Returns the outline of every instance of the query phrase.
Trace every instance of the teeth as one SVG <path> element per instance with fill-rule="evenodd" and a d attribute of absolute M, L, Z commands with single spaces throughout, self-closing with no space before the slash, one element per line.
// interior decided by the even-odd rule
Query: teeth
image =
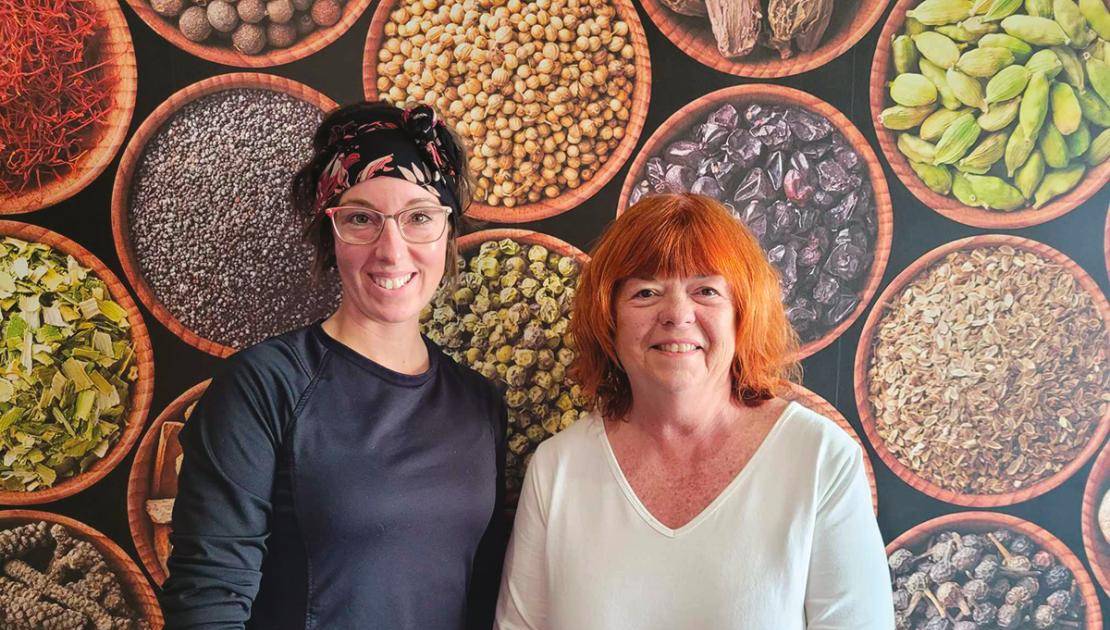
<path fill-rule="evenodd" d="M 410 273 L 408 275 L 396 278 L 384 278 L 372 277 L 375 284 L 388 290 L 392 290 L 404 286 L 414 277 L 415 273 Z"/>
<path fill-rule="evenodd" d="M 689 352 L 695 350 L 698 346 L 691 344 L 662 344 L 658 346 L 661 350 L 668 352 Z"/>

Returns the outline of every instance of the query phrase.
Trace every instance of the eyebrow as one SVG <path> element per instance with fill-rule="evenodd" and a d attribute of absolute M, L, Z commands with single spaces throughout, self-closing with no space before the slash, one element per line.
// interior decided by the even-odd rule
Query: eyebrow
<path fill-rule="evenodd" d="M 401 205 L 402 210 L 412 207 L 427 205 L 432 205 L 441 206 L 437 199 L 435 201 L 419 198 L 414 198 Z M 356 205 L 379 211 L 382 211 L 369 201 L 361 198 L 354 198 L 343 202 L 339 205 Z"/>

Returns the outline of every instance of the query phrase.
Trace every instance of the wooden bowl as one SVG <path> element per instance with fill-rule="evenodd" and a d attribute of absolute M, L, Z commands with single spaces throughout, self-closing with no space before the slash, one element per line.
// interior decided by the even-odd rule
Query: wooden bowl
<path fill-rule="evenodd" d="M 184 412 L 192 404 L 198 400 L 206 390 L 212 380 L 208 379 L 194 386 L 176 398 L 161 412 L 148 429 L 137 449 L 128 480 L 127 503 L 128 522 L 136 550 L 147 573 L 156 584 L 161 586 L 169 576 L 157 554 L 156 536 L 169 534 L 170 526 L 153 524 L 145 509 L 146 500 L 155 498 L 155 477 L 163 474 L 165 465 L 172 465 L 181 449 L 177 446 L 173 453 L 167 452 L 164 457 L 159 457 L 158 449 L 163 427 L 167 421 L 184 422 Z M 165 489 L 157 490 L 158 495 L 169 495 Z M 156 531 L 161 528 L 166 530 L 160 533 Z M 161 463 L 163 470 L 158 470 Z"/>
<path fill-rule="evenodd" d="M 122 283 L 101 261 L 76 242 L 45 228 L 15 221 L 0 221 L 0 235 L 42 243 L 73 257 L 105 283 L 113 300 L 127 311 L 135 364 L 138 369 L 138 377 L 131 387 L 127 415 L 122 434 L 106 455 L 84 472 L 58 482 L 52 487 L 28 492 L 0 490 L 0 505 L 26 505 L 46 503 L 68 497 L 93 485 L 115 468 L 127 454 L 142 432 L 149 410 L 153 391 L 154 363 L 149 335 L 139 310 Z"/>
<path fill-rule="evenodd" d="M 150 626 L 152 630 L 160 630 L 165 626 L 162 613 L 153 590 L 134 561 L 112 540 L 100 532 L 83 523 L 62 515 L 43 511 L 29 510 L 0 510 L 0 528 L 7 529 L 39 521 L 63 525 L 75 536 L 92 544 L 103 557 L 126 591 L 128 601 Z"/>
<path fill-rule="evenodd" d="M 703 64 L 719 71 L 745 77 L 760 78 L 784 77 L 802 73 L 824 65 L 840 56 L 860 40 L 876 24 L 890 0 L 860 0 L 855 3 L 836 3 L 829 26 L 821 42 L 815 50 L 808 52 L 797 51 L 790 59 L 780 59 L 777 52 L 759 45 L 746 57 L 734 60 L 723 57 L 718 51 L 708 18 L 682 15 L 670 10 L 658 0 L 643 0 L 644 9 L 662 33 L 683 52 Z M 849 5 L 858 7 L 853 15 L 847 15 Z M 768 27 L 764 19 L 764 30 Z"/>
<path fill-rule="evenodd" d="M 1109 278 L 1110 276 L 1110 207 L 1108 210 L 1104 230 L 1104 255 L 1105 267 Z"/>
<path fill-rule="evenodd" d="M 135 54 L 129 30 L 118 3 L 108 0 L 93 0 L 104 25 L 99 55 L 110 62 L 104 67 L 107 74 L 115 78 L 115 87 L 112 95 L 114 103 L 110 108 L 105 123 L 95 130 L 95 142 L 91 143 L 87 152 L 70 172 L 39 187 L 30 188 L 14 196 L 0 196 L 0 214 L 13 214 L 34 211 L 66 200 L 82 190 L 100 175 L 113 160 L 127 133 L 134 109 L 137 90 L 137 74 Z"/>
<path fill-rule="evenodd" d="M 552 236 L 530 230 L 501 228 L 497 229 L 482 230 L 461 236 L 458 240 L 458 250 L 461 256 L 480 247 L 482 243 L 509 238 L 521 243 L 531 245 L 540 245 L 557 254 L 576 258 L 581 265 L 589 261 L 588 255 L 572 245 Z"/>
<path fill-rule="evenodd" d="M 299 39 L 291 46 L 281 49 L 270 48 L 257 55 L 248 55 L 241 53 L 231 46 L 229 41 L 215 44 L 215 32 L 204 42 L 194 42 L 186 38 L 178 29 L 176 18 L 166 18 L 155 12 L 147 0 L 127 0 L 128 4 L 151 29 L 178 48 L 197 57 L 213 62 L 241 68 L 264 68 L 285 64 L 302 59 L 324 48 L 342 36 L 360 17 L 372 0 L 349 0 L 343 5 L 342 16 L 335 25 L 328 27 L 319 27 L 311 33 Z"/>
<path fill-rule="evenodd" d="M 898 548 L 906 548 L 916 552 L 924 549 L 931 537 L 943 530 L 954 530 L 964 533 L 985 533 L 1002 527 L 1027 536 L 1037 545 L 1050 553 L 1073 574 L 1074 581 L 1085 604 L 1086 618 L 1083 627 L 1087 630 L 1103 630 L 1103 620 L 1099 598 L 1090 576 L 1077 556 L 1061 541 L 1048 531 L 1031 522 L 1002 513 L 974 511 L 943 515 L 915 526 L 898 537 L 885 548 L 888 555 Z"/>
<path fill-rule="evenodd" d="M 1081 517 L 1082 535 L 1084 550 L 1093 573 L 1105 593 L 1110 597 L 1110 543 L 1104 538 L 1097 521 L 1098 510 L 1104 494 L 1110 491 L 1110 442 L 1102 450 L 1096 459 L 1085 487 L 1082 504 Z"/>
<path fill-rule="evenodd" d="M 646 120 L 651 91 L 651 69 L 647 39 L 633 3 L 629 0 L 610 0 L 616 8 L 618 14 L 629 26 L 629 39 L 634 48 L 636 73 L 630 115 L 621 141 L 613 152 L 605 158 L 605 163 L 592 177 L 577 188 L 565 190 L 557 197 L 511 207 L 486 205 L 475 200 L 465 214 L 478 220 L 502 223 L 517 223 L 541 220 L 566 212 L 585 202 L 599 191 L 617 174 L 634 150 Z M 363 81 L 366 100 L 378 100 L 380 96 L 377 88 L 378 72 L 377 68 L 379 52 L 385 40 L 385 25 L 399 0 L 380 0 L 370 25 L 363 56 Z"/>
<path fill-rule="evenodd" d="M 910 486 L 938 500 L 958 505 L 978 508 L 1006 506 L 1026 501 L 1054 489 L 1076 473 L 1097 451 L 1110 432 L 1110 407 L 1104 414 L 1086 446 L 1073 461 L 1056 473 L 1029 486 L 1013 492 L 997 494 L 966 494 L 944 488 L 920 476 L 902 463 L 888 450 L 877 429 L 877 420 L 869 399 L 870 385 L 869 371 L 876 333 L 889 304 L 898 297 L 905 287 L 944 256 L 959 250 L 990 246 L 1008 246 L 1033 252 L 1066 268 L 1091 296 L 1105 323 L 1110 326 L 1110 304 L 1092 278 L 1074 262 L 1057 250 L 1036 241 L 1015 236 L 989 234 L 966 238 L 945 244 L 928 252 L 900 273 L 883 291 L 869 315 L 862 331 L 855 357 L 854 372 L 854 391 L 862 425 L 869 440 L 884 463 L 899 477 Z"/>
<path fill-rule="evenodd" d="M 876 515 L 878 514 L 878 497 L 876 480 L 873 467 L 867 454 L 866 449 L 859 435 L 847 420 L 832 404 L 816 393 L 798 384 L 791 383 L 791 392 L 788 398 L 797 402 L 807 408 L 833 421 L 853 438 L 860 446 L 863 451 L 863 459 L 866 473 L 872 497 L 873 509 Z"/>
<path fill-rule="evenodd" d="M 787 87 L 771 84 L 745 84 L 721 89 L 698 98 L 671 115 L 650 137 L 638 154 L 628 172 L 618 200 L 617 211 L 618 217 L 628 206 L 628 201 L 635 185 L 642 178 L 647 160 L 659 153 L 676 137 L 688 131 L 721 104 L 760 102 L 801 107 L 828 120 L 838 132 L 842 134 L 866 165 L 873 193 L 878 230 L 874 246 L 874 259 L 860 295 L 860 302 L 849 316 L 838 325 L 820 337 L 803 345 L 794 358 L 800 360 L 810 356 L 826 347 L 843 334 L 866 309 L 879 286 L 890 255 L 893 227 L 893 214 L 891 200 L 884 173 L 877 157 L 859 130 L 836 108 L 812 95 Z"/>
<path fill-rule="evenodd" d="M 1098 192 L 1110 178 L 1110 160 L 1088 170 L 1082 181 L 1068 193 L 1037 209 L 1030 206 L 1010 212 L 995 211 L 964 205 L 953 197 L 938 194 L 926 187 L 912 170 L 907 159 L 896 147 L 896 133 L 884 127 L 880 120 L 881 110 L 894 103 L 888 100 L 887 82 L 892 78 L 893 64 L 891 54 L 891 39 L 903 30 L 907 10 L 918 4 L 921 0 L 898 0 L 895 5 L 880 35 L 870 74 L 870 104 L 874 128 L 882 150 L 896 175 L 915 197 L 925 205 L 952 220 L 969 226 L 992 229 L 1016 229 L 1039 224 L 1066 214 Z"/>
<path fill-rule="evenodd" d="M 267 90 L 284 93 L 314 105 L 326 113 L 338 106 L 330 98 L 303 84 L 274 75 L 255 73 L 231 73 L 208 78 L 181 89 L 157 107 L 141 125 L 130 140 L 122 156 L 113 187 L 111 210 L 111 221 L 116 251 L 126 276 L 142 302 L 164 326 L 188 344 L 204 352 L 220 357 L 231 356 L 237 349 L 199 336 L 180 322 L 159 299 L 144 278 L 131 242 L 129 223 L 129 212 L 132 181 L 140 165 L 146 145 L 162 127 L 184 106 L 202 97 L 225 90 L 246 88 Z"/>

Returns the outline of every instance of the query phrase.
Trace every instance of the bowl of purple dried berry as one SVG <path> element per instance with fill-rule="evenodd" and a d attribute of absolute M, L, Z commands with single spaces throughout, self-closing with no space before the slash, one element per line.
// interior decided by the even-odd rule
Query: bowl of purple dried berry
<path fill-rule="evenodd" d="M 997 630 L 1067 628 L 1098 630 L 1103 628 L 1099 598 L 1092 581 L 1078 557 L 1051 533 L 1032 523 L 1009 515 L 990 512 L 965 512 L 942 516 L 917 525 L 886 546 L 894 596 L 897 630 Z"/>
<path fill-rule="evenodd" d="M 651 136 L 632 165 L 619 197 L 618 214 L 649 194 L 693 192 L 719 200 L 754 233 L 781 275 L 787 315 L 803 342 L 796 358 L 806 358 L 832 343 L 863 313 L 878 288 L 889 256 L 893 226 L 890 196 L 879 160 L 859 131 L 839 110 L 807 93 L 777 85 L 751 84 L 721 89 L 691 102 L 666 120 Z"/>

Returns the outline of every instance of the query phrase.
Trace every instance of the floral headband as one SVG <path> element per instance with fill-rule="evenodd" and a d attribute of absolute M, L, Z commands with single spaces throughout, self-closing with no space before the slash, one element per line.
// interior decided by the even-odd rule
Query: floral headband
<path fill-rule="evenodd" d="M 443 122 L 438 119 L 433 109 L 426 105 L 418 105 L 402 111 L 400 124 L 392 121 L 382 120 L 360 123 L 351 122 L 332 129 L 326 150 L 335 152 L 318 179 L 316 190 L 315 210 L 320 213 L 337 197 L 352 186 L 375 177 L 386 176 L 398 178 L 418 185 L 435 195 L 441 202 L 454 210 L 452 217 L 458 216 L 462 210 L 454 191 L 457 174 L 456 167 L 448 157 L 446 145 L 448 132 Z"/>

